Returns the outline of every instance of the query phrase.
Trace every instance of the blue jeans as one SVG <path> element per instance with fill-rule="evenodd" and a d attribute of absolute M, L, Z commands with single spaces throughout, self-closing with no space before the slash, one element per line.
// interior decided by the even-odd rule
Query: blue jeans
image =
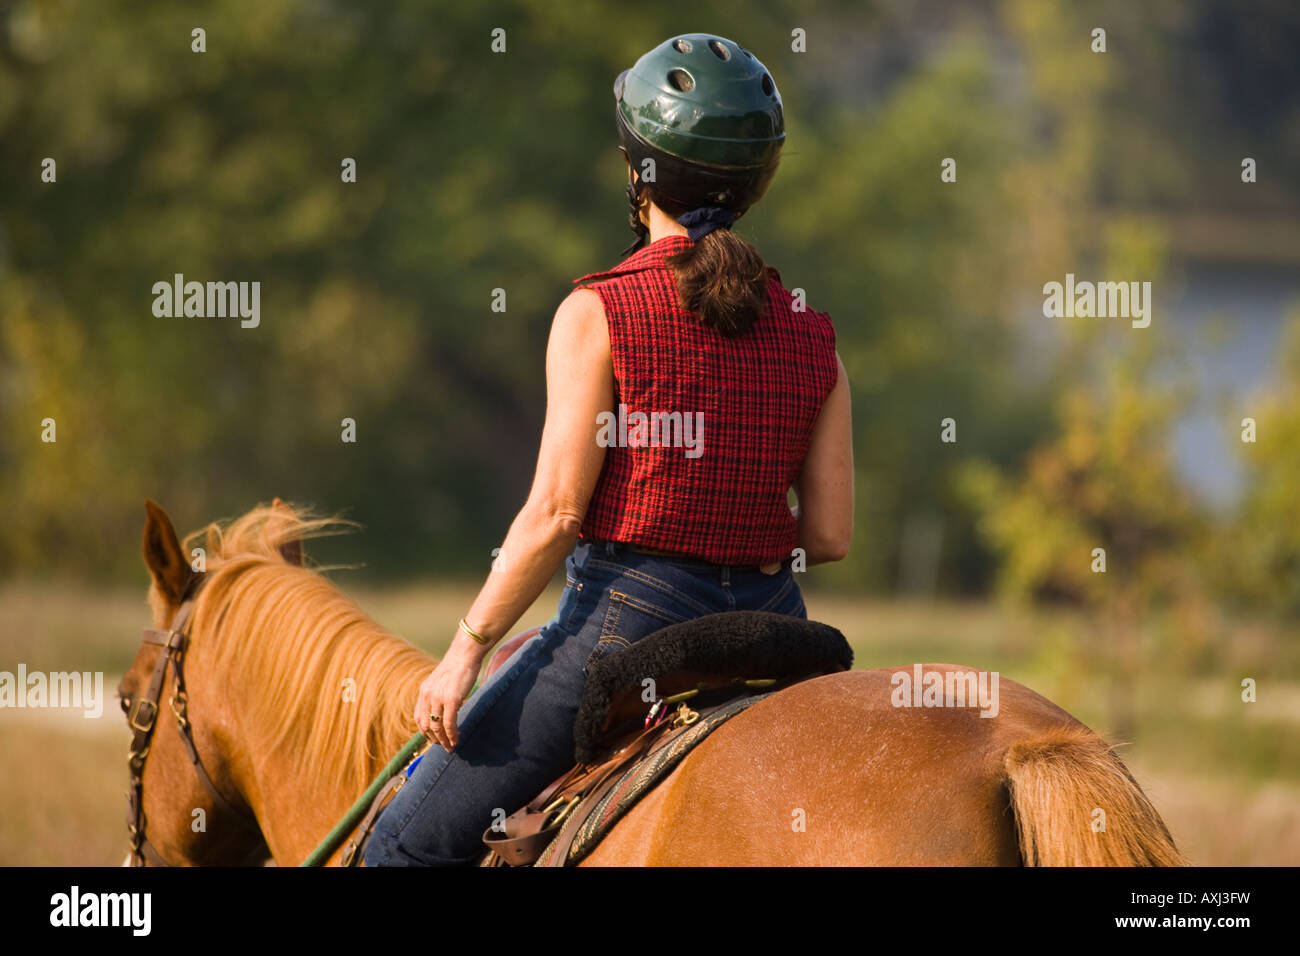
<path fill-rule="evenodd" d="M 459 743 L 451 754 L 434 744 L 423 756 L 404 785 L 377 820 L 365 853 L 366 866 L 426 866 L 470 864 L 484 853 L 483 831 L 518 809 L 574 764 L 573 726 L 584 688 L 587 664 L 674 623 L 725 610 L 763 610 L 806 618 L 803 598 L 787 561 L 771 576 L 754 567 L 726 567 L 695 560 L 644 554 L 620 544 L 581 542 L 566 560 L 566 582 L 556 616 L 468 699 L 458 713 Z"/>

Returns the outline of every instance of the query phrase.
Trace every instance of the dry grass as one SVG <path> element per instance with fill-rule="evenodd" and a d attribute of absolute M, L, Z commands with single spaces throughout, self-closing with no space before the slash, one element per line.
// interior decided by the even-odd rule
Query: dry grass
<path fill-rule="evenodd" d="M 0 865 L 115 865 L 121 863 L 127 851 L 125 811 L 127 731 L 120 711 L 115 709 L 100 720 L 86 720 L 78 714 L 51 710 L 0 712 L 0 752 L 4 753 L 5 775 L 0 787 Z"/>

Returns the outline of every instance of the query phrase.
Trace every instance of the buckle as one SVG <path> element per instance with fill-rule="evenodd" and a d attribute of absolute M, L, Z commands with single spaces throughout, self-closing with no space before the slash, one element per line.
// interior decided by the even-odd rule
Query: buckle
<path fill-rule="evenodd" d="M 695 723 L 699 718 L 699 712 L 693 710 L 683 701 L 678 704 L 678 710 L 676 715 L 673 719 L 671 726 L 676 727 L 680 727 L 689 726 Z"/>
<path fill-rule="evenodd" d="M 578 794 L 568 798 L 559 797 L 548 806 L 543 808 L 542 813 L 549 815 L 558 809 L 553 818 L 547 820 L 543 830 L 548 830 L 560 825 L 574 808 L 582 800 L 582 795 Z"/>
<path fill-rule="evenodd" d="M 186 692 L 182 690 L 179 690 L 169 698 L 169 705 L 182 730 L 188 731 L 190 726 L 187 715 L 187 704 L 188 700 Z"/>
<path fill-rule="evenodd" d="M 155 702 L 142 698 L 137 700 L 133 706 L 129 721 L 130 727 L 145 734 L 151 730 L 156 720 L 159 708 Z M 152 709 L 146 722 L 141 723 L 140 712 L 145 705 Z"/>

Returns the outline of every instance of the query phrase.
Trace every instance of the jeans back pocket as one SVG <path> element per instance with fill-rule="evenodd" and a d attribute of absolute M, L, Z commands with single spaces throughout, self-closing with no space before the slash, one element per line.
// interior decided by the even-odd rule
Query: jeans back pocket
<path fill-rule="evenodd" d="M 662 599 L 652 602 L 625 592 L 611 589 L 608 596 L 608 602 L 599 637 L 587 661 L 587 665 L 611 653 L 630 647 L 639 640 L 654 632 L 697 616 L 690 608 L 673 609 Z"/>

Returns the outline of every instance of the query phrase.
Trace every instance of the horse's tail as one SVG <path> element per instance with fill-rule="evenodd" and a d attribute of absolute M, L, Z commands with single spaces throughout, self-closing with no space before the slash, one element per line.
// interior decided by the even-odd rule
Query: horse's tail
<path fill-rule="evenodd" d="M 1003 763 L 1016 822 L 1022 862 L 1031 866 L 1188 866 L 1154 806 L 1123 764 L 1101 737 L 1081 724 L 1056 728 L 1015 742 L 1008 750 Z"/>

